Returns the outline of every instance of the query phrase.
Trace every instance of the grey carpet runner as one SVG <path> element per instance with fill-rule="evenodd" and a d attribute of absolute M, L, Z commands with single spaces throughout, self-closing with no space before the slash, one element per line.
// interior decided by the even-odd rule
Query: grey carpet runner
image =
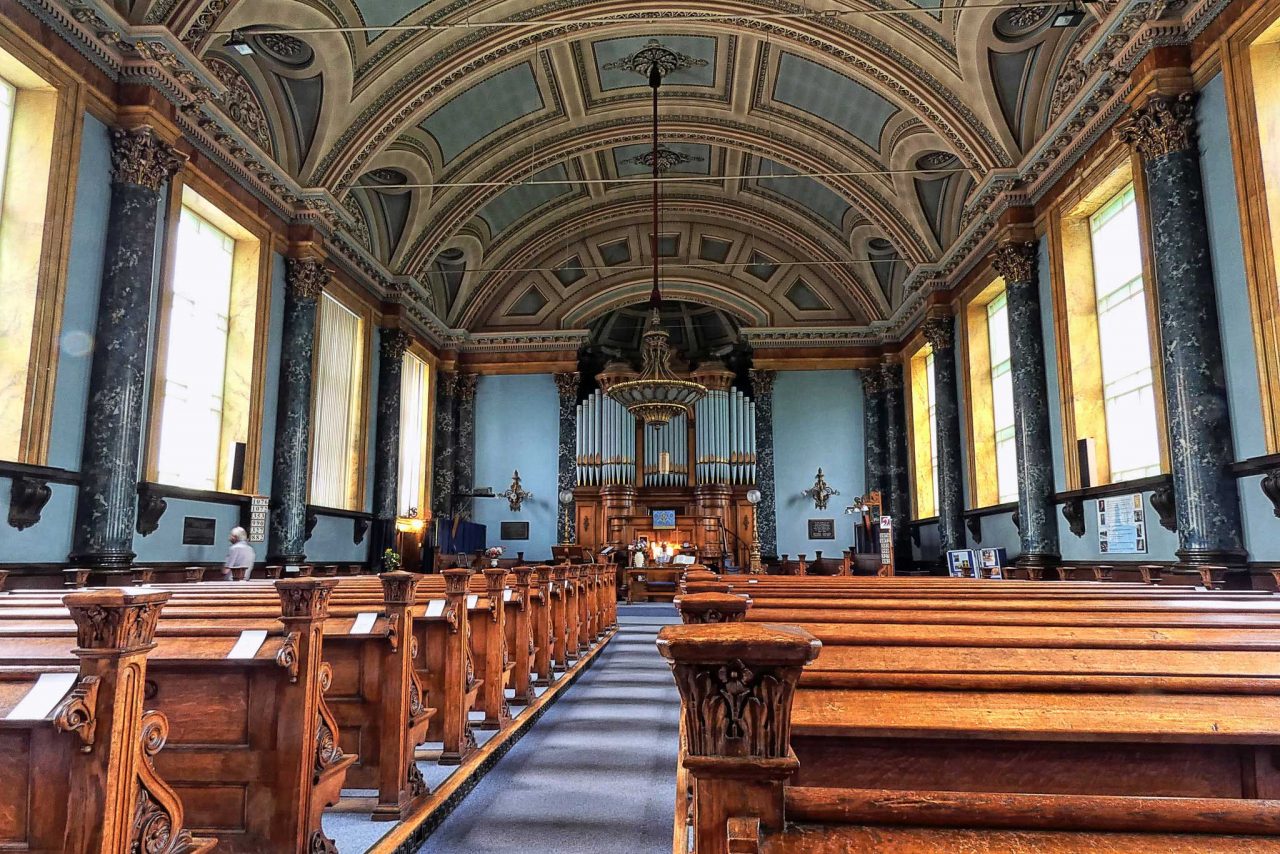
<path fill-rule="evenodd" d="M 668 667 L 655 648 L 655 636 L 662 625 L 679 621 L 669 606 L 619 606 L 619 632 L 596 661 L 493 768 L 419 851 L 434 854 L 461 852 L 519 852 L 663 854 L 671 852 L 678 742 L 679 698 Z"/>

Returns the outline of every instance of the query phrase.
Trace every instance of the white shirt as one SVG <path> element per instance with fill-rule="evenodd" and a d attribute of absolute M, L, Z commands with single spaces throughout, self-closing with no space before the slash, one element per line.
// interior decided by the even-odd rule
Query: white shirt
<path fill-rule="evenodd" d="M 225 565 L 228 569 L 235 568 L 245 568 L 252 571 L 256 556 L 253 547 L 247 542 L 242 541 L 231 544 Z"/>

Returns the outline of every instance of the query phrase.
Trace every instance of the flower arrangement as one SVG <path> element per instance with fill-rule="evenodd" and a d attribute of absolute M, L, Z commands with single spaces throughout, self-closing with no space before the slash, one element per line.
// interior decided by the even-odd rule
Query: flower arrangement
<path fill-rule="evenodd" d="M 392 549 L 388 548 L 384 552 L 382 556 L 382 562 L 385 571 L 394 571 L 400 569 L 402 562 L 401 555 Z"/>
<path fill-rule="evenodd" d="M 487 549 L 485 555 L 490 559 L 500 559 L 504 552 L 503 547 L 495 546 Z"/>

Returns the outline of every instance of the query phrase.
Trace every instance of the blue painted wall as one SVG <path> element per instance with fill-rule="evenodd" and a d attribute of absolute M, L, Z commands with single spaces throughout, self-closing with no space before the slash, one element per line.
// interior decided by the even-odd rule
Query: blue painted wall
<path fill-rule="evenodd" d="M 864 402 L 860 375 L 854 370 L 828 371 L 779 371 L 775 380 L 773 401 L 778 552 L 793 555 L 803 553 L 811 557 L 819 549 L 827 556 L 839 556 L 852 542 L 852 524 L 842 509 L 864 492 Z M 823 469 L 827 482 L 841 494 L 831 499 L 826 510 L 815 510 L 812 500 L 801 494 L 812 486 L 818 467 Z M 809 540 L 806 520 L 812 518 L 835 519 L 837 535 L 835 540 Z"/>
<path fill-rule="evenodd" d="M 478 381 L 476 403 L 476 451 L 475 486 L 491 486 L 495 492 L 503 492 L 510 486 L 513 470 L 519 470 L 524 488 L 535 496 L 525 501 L 519 514 L 511 512 L 505 499 L 475 499 L 474 504 L 474 521 L 487 526 L 487 545 L 505 547 L 507 557 L 515 557 L 516 551 L 523 551 L 528 561 L 549 558 L 556 539 L 557 479 L 559 436 L 559 397 L 551 374 L 483 376 Z M 500 537 L 501 521 L 528 521 L 530 530 L 528 541 L 503 541 Z"/>
<path fill-rule="evenodd" d="M 1202 90 L 1197 105 L 1200 153 L 1210 242 L 1230 404 L 1236 459 L 1244 459 L 1267 454 L 1261 407 L 1261 395 L 1252 326 L 1252 314 L 1243 259 L 1242 237 L 1223 78 L 1220 74 L 1211 79 Z M 1245 527 L 1245 544 L 1253 560 L 1268 561 L 1280 560 L 1280 528 L 1271 505 L 1259 489 L 1260 475 L 1239 480 Z"/>

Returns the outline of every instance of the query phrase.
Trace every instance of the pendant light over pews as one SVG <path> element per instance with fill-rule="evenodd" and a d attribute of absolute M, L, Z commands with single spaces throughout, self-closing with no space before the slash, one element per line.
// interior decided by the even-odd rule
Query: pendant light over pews
<path fill-rule="evenodd" d="M 648 158 L 653 178 L 651 251 L 653 267 L 653 281 L 649 304 L 650 315 L 642 340 L 642 369 L 639 378 L 610 385 L 606 393 L 649 427 L 659 429 L 681 414 L 690 412 L 693 406 L 707 394 L 706 386 L 677 377 L 670 367 L 671 347 L 668 333 L 661 324 L 659 229 L 660 185 L 658 179 L 662 163 L 667 160 L 658 142 L 658 91 L 665 73 L 688 66 L 691 60 L 652 41 L 632 59 L 631 69 L 648 73 L 648 82 L 653 94 L 652 149 Z"/>

